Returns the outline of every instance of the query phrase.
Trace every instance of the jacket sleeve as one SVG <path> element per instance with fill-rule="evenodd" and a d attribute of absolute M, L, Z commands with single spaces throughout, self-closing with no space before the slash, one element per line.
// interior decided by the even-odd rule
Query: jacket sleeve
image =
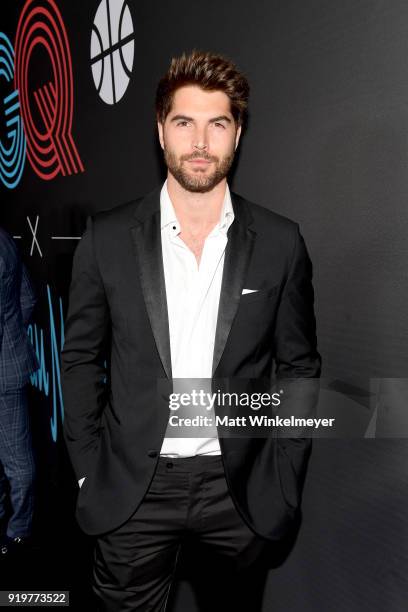
<path fill-rule="evenodd" d="M 87 475 L 92 464 L 94 454 L 97 448 L 100 435 L 100 421 L 106 401 L 105 363 L 110 320 L 110 314 L 103 283 L 95 256 L 93 237 L 93 220 L 91 216 L 87 220 L 87 226 L 74 254 L 71 283 L 69 293 L 69 303 L 65 326 L 65 339 L 61 356 L 61 373 L 64 407 L 64 416 L 63 431 L 68 451 L 77 479 Z"/>
<path fill-rule="evenodd" d="M 319 377 L 321 369 L 321 358 L 317 351 L 316 324 L 314 310 L 314 292 L 312 282 L 312 264 L 308 254 L 304 240 L 296 223 L 296 226 L 292 256 L 289 270 L 277 316 L 275 331 L 275 352 L 276 374 L 277 378 L 300 378 Z"/>
<path fill-rule="evenodd" d="M 291 261 L 277 316 L 274 341 L 275 345 L 276 381 L 279 390 L 283 390 L 282 400 L 277 413 L 282 418 L 293 416 L 303 418 L 314 417 L 319 393 L 319 379 L 321 371 L 321 357 L 317 350 L 316 325 L 314 309 L 314 292 L 312 282 L 312 264 L 308 254 L 304 240 L 296 223 L 296 226 Z M 312 445 L 311 434 L 301 427 L 285 428 L 277 428 L 280 449 L 283 454 L 282 460 L 289 462 L 288 466 L 283 469 L 283 473 L 295 475 L 293 480 L 288 478 L 284 484 L 290 489 L 289 496 L 299 503 Z"/>

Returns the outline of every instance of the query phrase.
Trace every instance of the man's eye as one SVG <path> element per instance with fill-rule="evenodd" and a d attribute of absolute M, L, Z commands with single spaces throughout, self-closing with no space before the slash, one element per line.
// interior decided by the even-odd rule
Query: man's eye
<path fill-rule="evenodd" d="M 187 126 L 188 124 L 188 122 L 186 121 L 181 121 L 176 124 L 179 126 Z"/>
<path fill-rule="evenodd" d="M 215 126 L 217 127 L 221 127 L 221 128 L 225 129 L 225 128 L 224 124 L 217 122 L 215 122 Z"/>

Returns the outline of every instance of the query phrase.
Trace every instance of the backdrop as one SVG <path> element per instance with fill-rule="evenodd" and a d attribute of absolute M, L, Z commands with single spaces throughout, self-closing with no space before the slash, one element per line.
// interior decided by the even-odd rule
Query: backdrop
<path fill-rule="evenodd" d="M 74 607 L 89 596 L 91 540 L 79 531 L 73 518 L 77 487 L 62 440 L 63 404 L 60 383 L 60 361 L 73 252 L 84 230 L 87 214 L 119 205 L 153 189 L 165 176 L 157 140 L 154 112 L 154 91 L 172 56 L 194 47 L 227 54 L 247 75 L 251 84 L 250 119 L 230 181 L 234 191 L 299 222 L 313 262 L 319 349 L 323 358 L 321 409 L 334 411 L 346 421 L 347 436 L 316 440 L 304 493 L 302 526 L 293 550 L 281 566 L 268 572 L 263 594 L 264 611 L 403 612 L 406 608 L 408 562 L 406 509 L 408 501 L 407 385 L 408 292 L 407 288 L 408 92 L 408 4 L 403 0 L 260 0 L 256 2 L 215 0 L 205 2 L 138 0 L 9 0 L 3 2 L 0 32 L 0 156 L 1 224 L 15 237 L 40 297 L 29 333 L 42 365 L 30 387 L 30 412 L 38 470 L 35 533 L 41 538 L 42 566 L 34 563 L 2 580 L 2 588 L 70 589 Z M 172 607 L 177 612 L 198 610 L 197 597 L 187 573 L 181 567 Z"/>

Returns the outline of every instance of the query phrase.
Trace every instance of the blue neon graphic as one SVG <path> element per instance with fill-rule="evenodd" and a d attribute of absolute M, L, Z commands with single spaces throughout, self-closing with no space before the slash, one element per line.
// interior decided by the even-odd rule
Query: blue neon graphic
<path fill-rule="evenodd" d="M 0 139 L 0 178 L 2 182 L 7 188 L 12 189 L 17 186 L 21 178 L 25 164 L 26 154 L 26 142 L 22 117 L 20 115 L 20 109 L 19 94 L 18 90 L 14 90 L 3 99 L 4 109 L 4 114 L 6 121 L 8 144 L 3 144 Z M 0 32 L 0 77 L 4 77 L 8 83 L 13 82 L 14 78 L 14 49 L 9 39 L 4 33 Z"/>
<path fill-rule="evenodd" d="M 30 380 L 33 387 L 44 393 L 46 397 L 49 397 L 51 387 L 52 409 L 52 415 L 50 419 L 50 427 L 52 439 L 55 443 L 58 438 L 58 413 L 59 411 L 62 425 L 64 419 L 64 410 L 61 381 L 60 362 L 60 354 L 64 345 L 65 335 L 62 300 L 60 296 L 58 299 L 60 331 L 59 338 L 57 333 L 53 307 L 51 290 L 48 284 L 46 284 L 49 313 L 49 328 L 48 332 L 49 338 L 48 352 L 51 362 L 51 385 L 50 384 L 50 374 L 46 364 L 47 349 L 45 345 L 44 336 L 44 332 L 34 323 L 29 325 L 27 332 L 36 353 L 40 365 L 39 369 L 30 376 Z M 106 385 L 107 380 L 105 375 L 103 381 Z M 106 360 L 103 364 L 107 367 Z"/>

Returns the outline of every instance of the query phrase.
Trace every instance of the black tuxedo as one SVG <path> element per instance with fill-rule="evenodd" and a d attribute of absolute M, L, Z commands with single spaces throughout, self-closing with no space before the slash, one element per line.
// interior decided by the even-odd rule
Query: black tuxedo
<path fill-rule="evenodd" d="M 169 418 L 168 406 L 157 392 L 157 381 L 164 378 L 171 379 L 171 359 L 160 229 L 160 190 L 156 189 L 150 195 L 89 217 L 86 230 L 75 252 L 62 358 L 62 381 L 65 413 L 64 436 L 77 479 L 87 476 L 78 496 L 76 517 L 82 529 L 88 534 L 95 535 L 110 531 L 127 520 L 142 501 L 152 479 Z M 235 194 L 231 194 L 235 217 L 228 233 L 213 360 L 213 378 L 271 378 L 275 363 L 277 378 L 319 378 L 320 358 L 316 348 L 315 320 L 313 307 L 312 266 L 297 224 L 284 217 L 252 203 Z M 230 492 L 243 518 L 256 533 L 274 541 L 282 539 L 298 513 L 305 470 L 311 448 L 311 439 L 279 439 L 271 436 L 267 438 L 220 438 L 223 463 Z M 259 291 L 242 295 L 242 288 L 251 288 Z M 309 396 L 304 402 L 316 401 Z"/>

